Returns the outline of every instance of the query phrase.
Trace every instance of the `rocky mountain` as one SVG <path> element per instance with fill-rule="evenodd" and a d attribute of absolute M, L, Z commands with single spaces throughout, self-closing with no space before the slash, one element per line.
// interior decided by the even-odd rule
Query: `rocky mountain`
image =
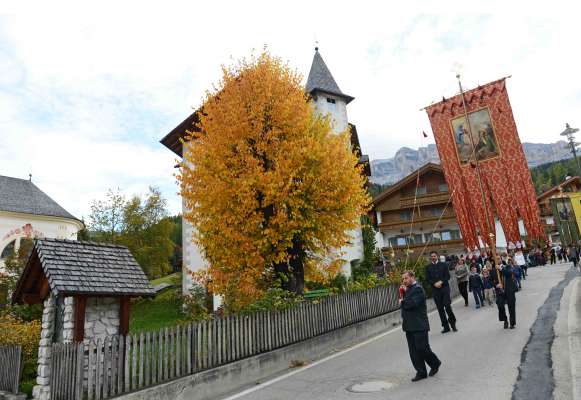
<path fill-rule="evenodd" d="M 406 147 L 399 148 L 394 157 L 387 159 L 377 159 L 371 161 L 371 181 L 382 185 L 395 183 L 415 170 L 425 164 L 429 162 L 439 163 L 439 158 L 435 144 L 431 144 L 426 147 L 421 147 L 417 150 Z M 572 156 L 564 141 L 557 141 L 559 142 L 549 144 L 535 143 L 523 143 L 523 147 L 529 167 L 535 167 L 539 165 L 564 159 L 571 158 Z"/>

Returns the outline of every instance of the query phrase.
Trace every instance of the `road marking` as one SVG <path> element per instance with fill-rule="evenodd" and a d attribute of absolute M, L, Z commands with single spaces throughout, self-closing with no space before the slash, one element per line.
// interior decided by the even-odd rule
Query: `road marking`
<path fill-rule="evenodd" d="M 249 394 L 265 388 L 285 379 L 289 378 L 297 374 L 335 358 L 373 342 L 396 331 L 401 330 L 401 324 L 399 326 L 357 344 L 352 347 L 326 357 L 315 362 L 299 368 L 266 382 L 262 383 L 231 396 L 221 399 L 224 400 L 233 400 L 238 399 Z M 433 309 L 428 315 L 436 313 L 438 309 Z M 461 299 L 457 299 L 451 303 L 457 303 Z"/>

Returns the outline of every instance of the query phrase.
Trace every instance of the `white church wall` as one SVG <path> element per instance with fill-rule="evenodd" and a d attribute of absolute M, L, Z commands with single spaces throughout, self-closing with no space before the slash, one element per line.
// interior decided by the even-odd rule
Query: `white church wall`
<path fill-rule="evenodd" d="M 322 93 L 319 93 L 315 105 L 317 111 L 323 115 L 330 114 L 334 132 L 339 133 L 344 131 L 348 126 L 348 121 L 346 103 L 343 99 L 335 96 Z M 336 103 L 329 102 L 327 98 L 334 100 Z"/>
<path fill-rule="evenodd" d="M 78 231 L 83 228 L 80 221 L 58 217 L 42 216 L 29 214 L 9 212 L 0 212 L 0 255 L 5 247 L 15 240 L 15 251 L 19 248 L 21 239 L 28 237 L 65 239 L 76 240 Z M 4 263 L 0 259 L 0 270 L 4 268 Z"/>
<path fill-rule="evenodd" d="M 316 101 L 314 105 L 316 110 L 323 115 L 330 115 L 332 124 L 332 128 L 335 133 L 342 133 L 348 126 L 347 105 L 345 99 L 325 93 L 318 93 Z M 363 246 L 361 226 L 358 226 L 357 228 L 349 232 L 350 244 L 341 248 L 340 250 L 346 262 L 342 265 L 342 272 L 347 276 L 351 276 L 351 262 L 355 260 L 363 260 Z M 334 102 L 328 101 L 331 98 Z"/>

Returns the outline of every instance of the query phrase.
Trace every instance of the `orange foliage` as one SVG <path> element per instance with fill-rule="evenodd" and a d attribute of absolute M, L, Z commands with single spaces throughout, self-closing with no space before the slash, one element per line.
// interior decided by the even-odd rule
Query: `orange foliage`
<path fill-rule="evenodd" d="M 347 231 L 358 226 L 359 216 L 365 213 L 370 200 L 364 188 L 364 178 L 350 147 L 349 132 L 333 134 L 328 117 L 317 116 L 301 84 L 301 75 L 264 51 L 260 56 L 240 61 L 238 65 L 223 69 L 223 77 L 215 92 L 208 93 L 202 108 L 199 126 L 201 132 L 184 145 L 184 158 L 178 179 L 181 185 L 181 193 L 189 210 L 184 216 L 197 230 L 193 240 L 202 248 L 209 263 L 210 286 L 213 291 L 225 295 L 227 304 L 233 309 L 238 309 L 258 298 L 273 280 L 272 264 L 287 261 L 293 237 L 299 237 L 310 259 L 310 272 L 314 273 L 320 265 L 320 274 L 336 273 L 336 268 L 327 267 L 313 260 L 325 260 L 327 265 L 339 256 L 336 251 L 348 241 Z"/>

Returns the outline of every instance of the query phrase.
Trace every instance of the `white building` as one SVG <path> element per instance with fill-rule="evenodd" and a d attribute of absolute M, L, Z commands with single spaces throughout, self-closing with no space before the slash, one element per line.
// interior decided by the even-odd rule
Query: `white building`
<path fill-rule="evenodd" d="M 76 239 L 78 231 L 83 228 L 83 223 L 68 212 L 42 191 L 29 180 L 0 176 L 0 271 L 4 266 L 3 260 L 19 248 L 21 239 L 26 238 L 45 238 Z"/>
<path fill-rule="evenodd" d="M 370 175 L 369 159 L 366 155 L 362 155 L 355 125 L 349 123 L 347 115 L 347 105 L 355 98 L 345 94 L 341 91 L 323 60 L 317 48 L 316 48 L 310 72 L 307 79 L 306 90 L 312 97 L 315 109 L 322 114 L 330 114 L 332 122 L 332 128 L 337 133 L 345 131 L 349 127 L 351 131 L 351 141 L 353 150 L 360 158 L 360 163 L 364 164 L 366 175 Z M 193 227 L 183 218 L 183 266 L 184 270 L 182 288 L 184 293 L 188 293 L 192 283 L 189 271 L 197 271 L 207 266 L 207 262 L 202 255 L 202 250 L 192 242 Z M 188 151 L 187 143 L 183 144 L 182 140 L 186 137 L 186 130 L 190 131 L 194 130 L 193 125 L 199 121 L 197 112 L 194 112 L 162 139 L 160 142 L 179 156 L 183 158 L 183 151 Z M 350 276 L 352 262 L 363 259 L 363 247 L 361 229 L 360 227 L 350 232 L 351 239 L 348 245 L 340 249 L 344 254 L 345 262 L 343 266 L 343 272 Z"/>

